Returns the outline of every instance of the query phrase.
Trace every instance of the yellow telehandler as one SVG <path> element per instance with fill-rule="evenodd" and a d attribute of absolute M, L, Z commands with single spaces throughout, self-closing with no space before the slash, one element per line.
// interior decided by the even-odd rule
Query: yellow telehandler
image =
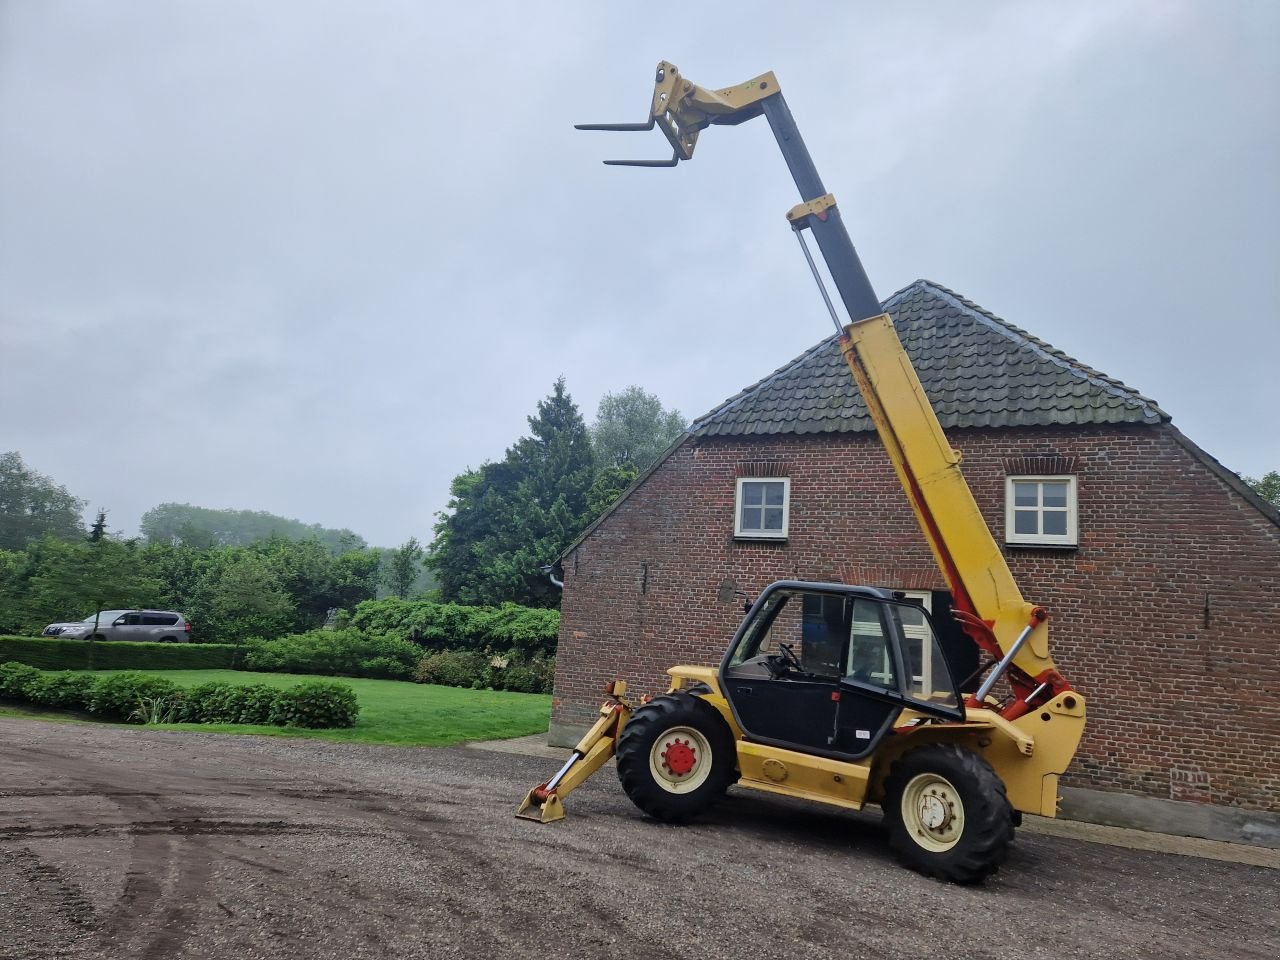
<path fill-rule="evenodd" d="M 960 471 L 960 454 L 949 445 L 888 315 L 884 314 L 841 219 L 834 197 L 826 192 L 771 72 L 729 89 L 709 90 L 685 80 L 671 63 L 659 63 L 649 119 L 641 124 L 580 124 L 579 130 L 661 130 L 674 151 L 671 159 L 606 161 L 618 165 L 673 166 L 692 157 L 700 130 L 765 115 L 804 201 L 786 213 L 837 329 L 838 343 L 952 596 L 953 613 L 965 634 L 990 658 L 977 691 L 962 696 L 926 611 L 887 590 L 833 583 L 778 581 L 767 586 L 749 609 L 718 666 L 672 666 L 667 694 L 633 703 L 622 680 L 611 682 L 598 720 L 555 775 L 528 793 L 517 815 L 547 823 L 564 817 L 563 799 L 614 755 L 624 791 L 645 813 L 667 822 L 685 822 L 708 809 L 731 785 L 858 810 L 879 803 L 894 850 L 906 864 L 927 875 L 958 883 L 979 883 L 999 868 L 1022 812 L 1052 817 L 1057 813 L 1057 784 L 1077 750 L 1085 723 L 1085 702 L 1058 671 L 1049 653 L 1047 611 L 1024 599 Z M 851 321 L 842 325 L 805 240 L 804 231 L 812 233 Z"/>

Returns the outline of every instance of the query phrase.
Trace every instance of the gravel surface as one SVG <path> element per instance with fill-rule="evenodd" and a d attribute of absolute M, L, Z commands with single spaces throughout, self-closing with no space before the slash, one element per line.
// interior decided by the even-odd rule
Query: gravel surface
<path fill-rule="evenodd" d="M 1265 867 L 1123 848 L 1024 830 L 1002 872 L 982 888 L 960 888 L 930 881 L 895 865 L 875 816 L 850 815 L 734 790 L 712 816 L 690 827 L 666 827 L 642 817 L 606 770 L 568 799 L 569 819 L 551 826 L 516 820 L 513 812 L 524 791 L 555 770 L 556 761 L 479 749 L 408 749 L 228 735 L 177 733 L 0 718 L 0 958 L 197 958 L 566 957 L 827 958 L 1016 957 L 1267 958 L 1280 957 L 1280 872 Z"/>

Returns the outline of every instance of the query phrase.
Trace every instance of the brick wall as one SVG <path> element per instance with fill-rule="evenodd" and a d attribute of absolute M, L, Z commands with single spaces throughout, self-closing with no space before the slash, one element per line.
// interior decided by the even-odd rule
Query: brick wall
<path fill-rule="evenodd" d="M 1276 811 L 1280 777 L 1280 528 L 1216 475 L 1164 425 L 1113 428 L 955 431 L 949 439 L 964 455 L 964 472 L 998 542 L 1003 542 L 1005 470 L 1036 457 L 1072 469 L 1078 478 L 1079 549 L 1004 548 L 1025 597 L 1050 609 L 1052 652 L 1063 673 L 1089 698 L 1089 726 L 1067 784 Z M 741 600 L 723 601 L 725 581 L 751 596 L 775 578 L 823 579 L 902 588 L 945 588 L 878 440 L 862 436 L 715 438 L 687 441 L 567 557 L 553 721 L 583 727 L 593 720 L 604 683 L 616 676 L 630 680 L 635 692 L 661 693 L 672 663 L 717 663 L 741 616 Z M 790 536 L 784 544 L 733 541 L 734 481 L 744 464 L 776 463 L 791 480 Z"/>

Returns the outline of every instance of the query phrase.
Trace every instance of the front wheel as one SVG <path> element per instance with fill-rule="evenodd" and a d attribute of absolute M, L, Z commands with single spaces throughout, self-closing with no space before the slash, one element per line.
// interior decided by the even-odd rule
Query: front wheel
<path fill-rule="evenodd" d="M 700 698 L 682 693 L 661 696 L 638 708 L 621 733 L 616 752 L 618 775 L 628 796 L 643 811 L 657 819 L 672 823 L 686 822 L 709 809 L 735 779 L 736 752 L 732 732 L 717 710 Z"/>
<path fill-rule="evenodd" d="M 1007 856 L 1009 844 L 1013 837 L 1013 815 L 1003 782 L 981 755 L 952 744 L 936 744 L 913 750 L 894 763 L 886 782 L 883 808 L 891 846 L 908 866 L 926 875 L 960 884 L 978 883 L 997 871 Z"/>

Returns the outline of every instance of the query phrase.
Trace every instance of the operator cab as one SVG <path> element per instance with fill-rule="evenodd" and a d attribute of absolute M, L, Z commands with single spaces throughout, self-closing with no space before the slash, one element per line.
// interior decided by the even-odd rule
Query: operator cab
<path fill-rule="evenodd" d="M 738 630 L 720 669 L 720 681 L 736 720 L 748 740 L 844 760 L 856 760 L 872 752 L 905 708 L 942 720 L 964 721 L 964 707 L 928 613 L 918 605 L 896 599 L 890 591 L 837 584 L 779 581 L 766 588 Z"/>

